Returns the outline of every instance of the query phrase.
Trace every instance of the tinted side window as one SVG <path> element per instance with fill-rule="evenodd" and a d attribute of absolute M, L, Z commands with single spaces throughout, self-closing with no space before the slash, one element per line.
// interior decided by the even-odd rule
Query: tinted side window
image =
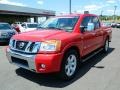
<path fill-rule="evenodd" d="M 95 29 L 99 29 L 100 27 L 100 22 L 98 18 L 99 17 L 94 17 L 96 16 L 92 17 L 92 22 L 94 23 Z"/>
<path fill-rule="evenodd" d="M 83 22 L 82 20 L 81 26 L 84 26 L 85 27 L 85 31 L 88 31 L 90 30 L 87 30 L 88 24 L 88 23 L 92 23 L 92 17 L 90 16 L 86 16 L 85 18 L 84 16 Z M 92 29 L 92 31 L 93 31 L 93 30 Z"/>
<path fill-rule="evenodd" d="M 8 24 L 0 24 L 0 29 L 2 30 L 6 30 L 11 29 L 11 26 Z"/>
<path fill-rule="evenodd" d="M 87 27 L 88 25 L 88 23 L 92 22 L 91 17 L 88 17 L 88 16 L 84 18 L 81 25 Z"/>

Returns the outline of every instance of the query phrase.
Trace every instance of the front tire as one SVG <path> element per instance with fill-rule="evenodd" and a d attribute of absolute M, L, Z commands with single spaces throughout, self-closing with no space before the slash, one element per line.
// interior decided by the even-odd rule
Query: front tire
<path fill-rule="evenodd" d="M 69 50 L 65 55 L 62 62 L 60 73 L 59 75 L 61 79 L 65 80 L 69 80 L 73 78 L 75 75 L 77 71 L 78 67 L 78 63 L 79 57 L 78 53 L 74 50 Z"/>

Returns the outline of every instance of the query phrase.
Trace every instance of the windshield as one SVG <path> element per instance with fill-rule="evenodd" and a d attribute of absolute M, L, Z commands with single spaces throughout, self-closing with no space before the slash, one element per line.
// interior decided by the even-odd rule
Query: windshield
<path fill-rule="evenodd" d="M 54 17 L 56 18 L 51 18 L 44 22 L 39 28 L 46 29 L 57 29 L 61 30 L 70 31 L 68 32 L 72 31 L 79 17 Z"/>
<path fill-rule="evenodd" d="M 11 29 L 10 25 L 8 24 L 0 24 L 0 29 L 3 30 Z"/>
<path fill-rule="evenodd" d="M 27 27 L 30 28 L 37 28 L 38 26 L 38 24 L 27 24 Z"/>

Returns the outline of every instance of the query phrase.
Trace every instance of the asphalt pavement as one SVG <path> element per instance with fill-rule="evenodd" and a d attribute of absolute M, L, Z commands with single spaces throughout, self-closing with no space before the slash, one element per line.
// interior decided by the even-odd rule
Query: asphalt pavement
<path fill-rule="evenodd" d="M 7 59 L 6 57 L 5 50 L 6 45 L 1 45 L 0 48 L 0 90 L 57 90 L 61 89 L 66 90 L 120 90 L 120 29 L 113 29 L 113 36 L 112 40 L 108 54 L 106 54 L 100 53 L 93 57 L 82 65 L 79 70 L 76 76 L 73 80 L 69 81 L 62 81 L 56 78 L 56 75 L 52 74 L 37 74 L 29 71 L 10 64 Z"/>

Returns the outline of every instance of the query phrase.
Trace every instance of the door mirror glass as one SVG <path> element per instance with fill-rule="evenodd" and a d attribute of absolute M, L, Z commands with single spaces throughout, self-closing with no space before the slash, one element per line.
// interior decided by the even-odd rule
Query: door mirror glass
<path fill-rule="evenodd" d="M 93 31 L 95 26 L 94 27 L 94 23 L 88 23 L 87 30 L 88 31 Z"/>

